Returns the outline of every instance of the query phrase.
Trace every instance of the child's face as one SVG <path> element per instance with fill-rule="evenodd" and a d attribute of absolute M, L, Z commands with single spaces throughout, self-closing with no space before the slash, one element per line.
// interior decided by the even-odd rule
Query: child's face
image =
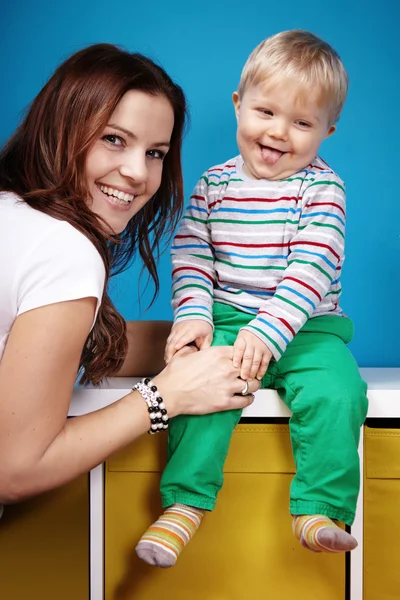
<path fill-rule="evenodd" d="M 132 217 L 139 212 L 157 191 L 161 183 L 163 168 L 163 159 L 169 148 L 174 122 L 174 112 L 169 100 L 161 95 L 151 95 L 138 90 L 130 90 L 121 99 L 101 136 L 89 152 L 86 161 L 86 178 L 91 198 L 89 205 L 93 212 L 102 217 L 108 223 L 111 232 L 118 234 L 123 231 Z"/>
<path fill-rule="evenodd" d="M 244 171 L 250 177 L 256 179 L 278 180 L 286 178 L 306 167 L 317 155 L 321 142 L 335 131 L 335 126 L 330 126 L 327 107 L 318 105 L 318 97 L 311 93 L 307 100 L 294 88 L 284 84 L 269 87 L 265 84 L 249 85 L 240 100 L 236 91 L 233 95 L 233 99 L 238 123 L 237 138 L 239 149 L 244 161 Z"/>

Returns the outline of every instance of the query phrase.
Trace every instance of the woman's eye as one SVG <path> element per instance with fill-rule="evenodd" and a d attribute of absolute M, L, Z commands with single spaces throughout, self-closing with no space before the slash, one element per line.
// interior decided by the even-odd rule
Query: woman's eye
<path fill-rule="evenodd" d="M 162 151 L 158 150 L 149 150 L 147 154 L 152 158 L 160 160 L 163 160 L 165 157 L 166 153 Z"/>
<path fill-rule="evenodd" d="M 112 145 L 117 146 L 123 145 L 124 141 L 121 137 L 115 134 L 107 134 L 103 136 L 102 139 L 106 141 Z"/>

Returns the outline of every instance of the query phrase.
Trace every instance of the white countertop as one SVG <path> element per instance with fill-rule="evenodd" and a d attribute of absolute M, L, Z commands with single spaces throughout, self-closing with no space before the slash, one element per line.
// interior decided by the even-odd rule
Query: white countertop
<path fill-rule="evenodd" d="M 369 409 L 368 418 L 400 418 L 400 368 L 364 368 L 359 371 L 368 384 Z M 95 411 L 112 403 L 128 393 L 132 387 L 140 378 L 117 377 L 106 380 L 99 388 L 76 386 L 69 411 L 69 416 L 76 416 Z M 291 412 L 279 397 L 276 391 L 268 389 L 257 391 L 254 403 L 243 411 L 243 417 L 273 418 L 290 416 Z"/>

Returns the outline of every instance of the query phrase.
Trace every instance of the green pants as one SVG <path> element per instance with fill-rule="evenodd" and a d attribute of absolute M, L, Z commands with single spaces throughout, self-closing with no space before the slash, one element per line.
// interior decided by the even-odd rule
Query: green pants
<path fill-rule="evenodd" d="M 296 471 L 290 490 L 290 514 L 322 514 L 350 525 L 354 519 L 359 486 L 359 467 L 358 446 L 361 426 L 365 420 L 367 411 L 366 384 L 361 378 L 355 361 L 346 345 L 353 336 L 353 324 L 349 318 L 335 316 L 323 316 L 310 319 L 291 342 L 278 362 L 271 361 L 268 371 L 262 382 L 262 387 L 276 389 L 292 413 L 289 424 Z M 223 468 L 233 431 L 241 416 L 241 409 L 199 416 L 179 416 L 171 420 L 168 441 L 168 461 L 161 480 L 161 495 L 164 508 L 177 502 L 208 510 L 214 509 L 217 495 L 223 483 Z M 233 345 L 239 330 L 254 317 L 217 302 L 214 306 L 214 346 Z"/>

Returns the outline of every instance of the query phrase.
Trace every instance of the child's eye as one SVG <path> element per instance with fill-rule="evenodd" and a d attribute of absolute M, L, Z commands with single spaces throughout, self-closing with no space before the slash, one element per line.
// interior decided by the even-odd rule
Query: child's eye
<path fill-rule="evenodd" d="M 307 122 L 303 121 L 298 121 L 297 123 L 302 127 L 306 128 L 310 128 L 311 126 L 311 124 Z"/>
<path fill-rule="evenodd" d="M 166 153 L 160 150 L 149 150 L 147 153 L 150 157 L 155 159 L 162 160 L 165 158 Z"/>
<path fill-rule="evenodd" d="M 122 146 L 124 143 L 124 139 L 119 136 L 120 135 L 112 134 L 107 134 L 102 137 L 102 141 L 103 140 L 114 146 Z"/>
<path fill-rule="evenodd" d="M 273 112 L 271 110 L 267 109 L 260 109 L 260 111 L 263 115 L 272 116 L 273 116 Z"/>

